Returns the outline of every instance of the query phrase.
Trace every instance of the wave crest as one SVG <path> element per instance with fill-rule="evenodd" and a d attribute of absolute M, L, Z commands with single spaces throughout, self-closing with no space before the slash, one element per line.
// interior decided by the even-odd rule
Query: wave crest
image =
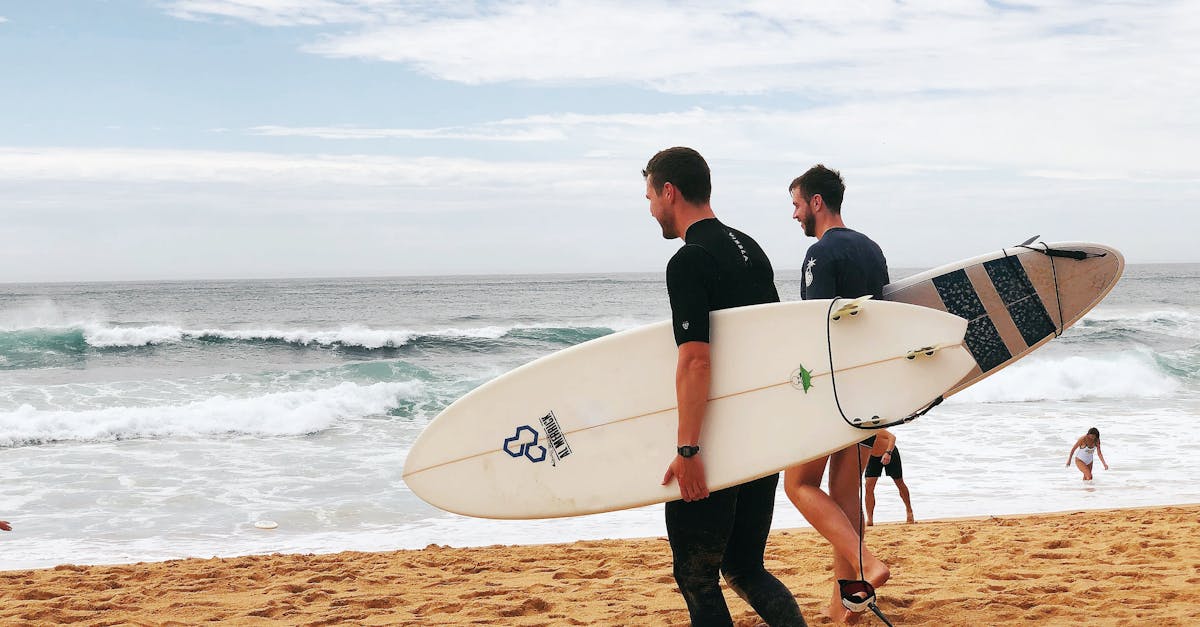
<path fill-rule="evenodd" d="M 492 341 L 509 337 L 567 345 L 596 338 L 612 332 L 616 326 L 561 327 L 524 325 L 422 330 L 400 329 L 376 329 L 353 325 L 334 330 L 287 329 L 222 329 L 216 328 L 192 330 L 170 325 L 124 326 L 88 324 L 79 327 L 25 329 L 14 331 L 0 331 L 0 355 L 21 351 L 46 350 L 63 353 L 79 352 L 87 348 L 113 349 L 176 344 L 189 341 L 217 343 L 226 342 L 275 343 L 305 346 L 358 348 L 370 350 L 405 347 L 419 342 Z"/>
<path fill-rule="evenodd" d="M 165 325 L 155 325 L 136 327 L 90 325 L 83 327 L 83 336 L 88 346 L 96 348 L 107 348 L 132 347 L 176 343 L 182 341 L 185 332 L 177 327 Z"/>
<path fill-rule="evenodd" d="M 1161 398 L 1176 393 L 1181 387 L 1180 382 L 1163 372 L 1151 357 L 1135 353 L 1124 353 L 1116 355 L 1076 356 L 1059 359 L 1027 359 L 1011 366 L 964 390 L 953 397 L 954 401 L 984 403 L 1046 401 L 1078 401 L 1099 399 L 1146 398 Z"/>
<path fill-rule="evenodd" d="M 315 433 L 329 428 L 342 421 L 366 416 L 383 415 L 423 393 L 424 384 L 414 381 L 401 382 L 382 382 L 366 385 L 347 382 L 327 388 L 270 393 L 255 397 L 238 398 L 219 396 L 182 404 L 77 410 L 38 409 L 26 404 L 13 411 L 0 412 L 0 448 L 32 445 L 63 441 L 103 441 L 124 439 L 174 436 L 205 437 L 240 434 L 263 436 L 291 436 Z"/>

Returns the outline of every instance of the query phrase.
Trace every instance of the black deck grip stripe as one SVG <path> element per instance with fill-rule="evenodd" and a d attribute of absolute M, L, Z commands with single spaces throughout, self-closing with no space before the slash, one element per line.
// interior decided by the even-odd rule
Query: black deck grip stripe
<path fill-rule="evenodd" d="M 1019 260 L 1013 256 L 990 261 L 983 264 L 1015 325 L 1021 334 L 1027 346 L 1033 346 L 1048 336 L 1055 334 L 1056 328 L 1043 302 L 1038 295 Z"/>
<path fill-rule="evenodd" d="M 968 320 L 968 324 L 965 343 L 982 371 L 987 372 L 1011 359 L 1012 355 L 1003 341 L 980 299 L 965 270 L 957 270 L 931 279 L 948 312 Z"/>

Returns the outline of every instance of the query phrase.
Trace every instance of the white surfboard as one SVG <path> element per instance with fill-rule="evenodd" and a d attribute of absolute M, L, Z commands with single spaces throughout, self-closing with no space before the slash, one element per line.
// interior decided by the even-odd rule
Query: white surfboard
<path fill-rule="evenodd" d="M 674 374 L 678 354 L 669 322 L 662 322 L 596 339 L 535 360 L 477 388 L 447 407 L 422 433 L 407 456 L 403 476 L 411 491 L 438 508 L 470 516 L 516 519 L 572 516 L 640 506 L 679 498 L 677 484 L 659 485 L 675 453 L 677 418 Z M 877 428 L 922 409 L 958 381 L 976 364 L 963 344 L 966 319 L 924 307 L 890 302 L 818 300 L 768 304 L 711 313 L 712 385 L 700 443 L 710 490 L 735 485 L 848 446 L 871 435 L 842 417 Z M 851 305 L 832 321 L 829 315 Z"/>

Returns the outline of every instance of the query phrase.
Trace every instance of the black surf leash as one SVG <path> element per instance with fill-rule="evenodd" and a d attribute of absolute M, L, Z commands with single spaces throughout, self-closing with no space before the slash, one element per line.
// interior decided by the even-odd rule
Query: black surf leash
<path fill-rule="evenodd" d="M 1044 254 L 1050 257 L 1059 257 L 1080 260 L 1091 258 L 1098 258 L 1107 256 L 1107 252 L 1098 253 L 1094 253 L 1078 250 L 1052 249 L 1046 243 L 1042 242 L 1043 248 L 1035 248 L 1029 245 L 1039 239 L 1041 235 L 1035 235 L 1015 247 L 1020 248 L 1024 248 Z"/>
<path fill-rule="evenodd" d="M 1065 258 L 1075 260 L 1082 260 L 1092 258 L 1098 258 L 1107 256 L 1107 252 L 1095 253 L 1079 250 L 1052 249 L 1044 242 L 1040 242 L 1043 247 L 1039 248 L 1029 245 L 1039 239 L 1041 235 L 1036 235 L 1015 246 L 1015 248 L 1022 248 L 1043 254 L 1050 258 L 1050 263 L 1054 286 L 1056 304 L 1058 309 L 1058 323 L 1055 327 L 1055 338 L 1060 337 L 1064 331 L 1061 293 L 1057 277 L 1056 258 Z M 1006 249 L 1002 249 L 1002 253 L 1010 267 L 1015 272 L 1019 269 L 1019 263 L 1014 256 L 1010 256 Z M 1022 284 L 1027 297 L 1036 295 L 1029 282 L 1025 280 Z"/>
<path fill-rule="evenodd" d="M 865 579 L 865 570 L 863 565 L 864 533 L 863 516 L 860 508 L 858 526 L 859 548 L 858 558 L 860 579 L 856 580 L 838 579 L 838 585 L 843 607 L 854 613 L 861 613 L 868 608 L 888 627 L 894 627 L 876 603 L 877 599 L 874 586 Z M 863 476 L 862 447 L 861 443 L 855 443 L 857 457 L 858 473 L 858 500 L 860 507 L 863 499 Z"/>
<path fill-rule="evenodd" d="M 865 572 L 863 564 L 864 531 L 863 516 L 860 510 L 858 525 L 859 549 L 858 562 L 859 580 L 838 580 L 839 590 L 843 606 L 851 612 L 860 613 L 868 608 L 889 627 L 894 627 L 877 605 L 874 586 L 865 580 Z M 844 421 L 852 427 L 867 430 L 874 430 L 909 421 L 917 416 L 922 415 L 934 406 L 941 402 L 941 397 L 919 413 L 901 420 L 883 425 L 878 425 L 881 419 L 876 415 L 871 419 L 877 426 L 864 426 L 861 419 L 853 421 L 846 416 L 840 404 L 837 393 L 832 351 L 831 330 L 833 308 L 841 298 L 834 298 L 831 302 L 826 318 L 827 342 L 832 392 L 839 413 Z M 854 446 L 858 457 L 858 498 L 861 505 L 863 497 L 863 470 L 861 445 L 855 442 Z"/>
<path fill-rule="evenodd" d="M 833 360 L 831 334 L 832 314 L 834 306 L 843 298 L 835 297 L 831 302 L 826 317 L 828 358 L 830 371 L 830 380 L 833 397 L 840 416 L 851 427 L 864 430 L 874 430 L 907 423 L 924 415 L 943 401 L 944 397 L 940 395 L 924 408 L 908 416 L 885 423 L 881 423 L 883 419 L 876 415 L 868 419 L 857 418 L 851 420 L 845 413 L 841 406 L 836 384 L 836 379 Z"/>

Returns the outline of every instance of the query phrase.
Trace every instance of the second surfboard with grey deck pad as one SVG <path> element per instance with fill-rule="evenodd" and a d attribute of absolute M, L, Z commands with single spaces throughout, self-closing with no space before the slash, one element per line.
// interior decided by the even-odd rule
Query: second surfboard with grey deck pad
<path fill-rule="evenodd" d="M 1078 242 L 1034 243 L 1036 236 L 1020 245 L 942 266 L 892 283 L 884 288 L 883 299 L 920 305 L 948 312 L 968 320 L 965 342 L 977 366 L 945 395 L 951 395 L 1009 365 L 1060 334 L 1080 319 L 1113 289 L 1123 272 L 1125 259 L 1116 249 L 1099 244 Z"/>

